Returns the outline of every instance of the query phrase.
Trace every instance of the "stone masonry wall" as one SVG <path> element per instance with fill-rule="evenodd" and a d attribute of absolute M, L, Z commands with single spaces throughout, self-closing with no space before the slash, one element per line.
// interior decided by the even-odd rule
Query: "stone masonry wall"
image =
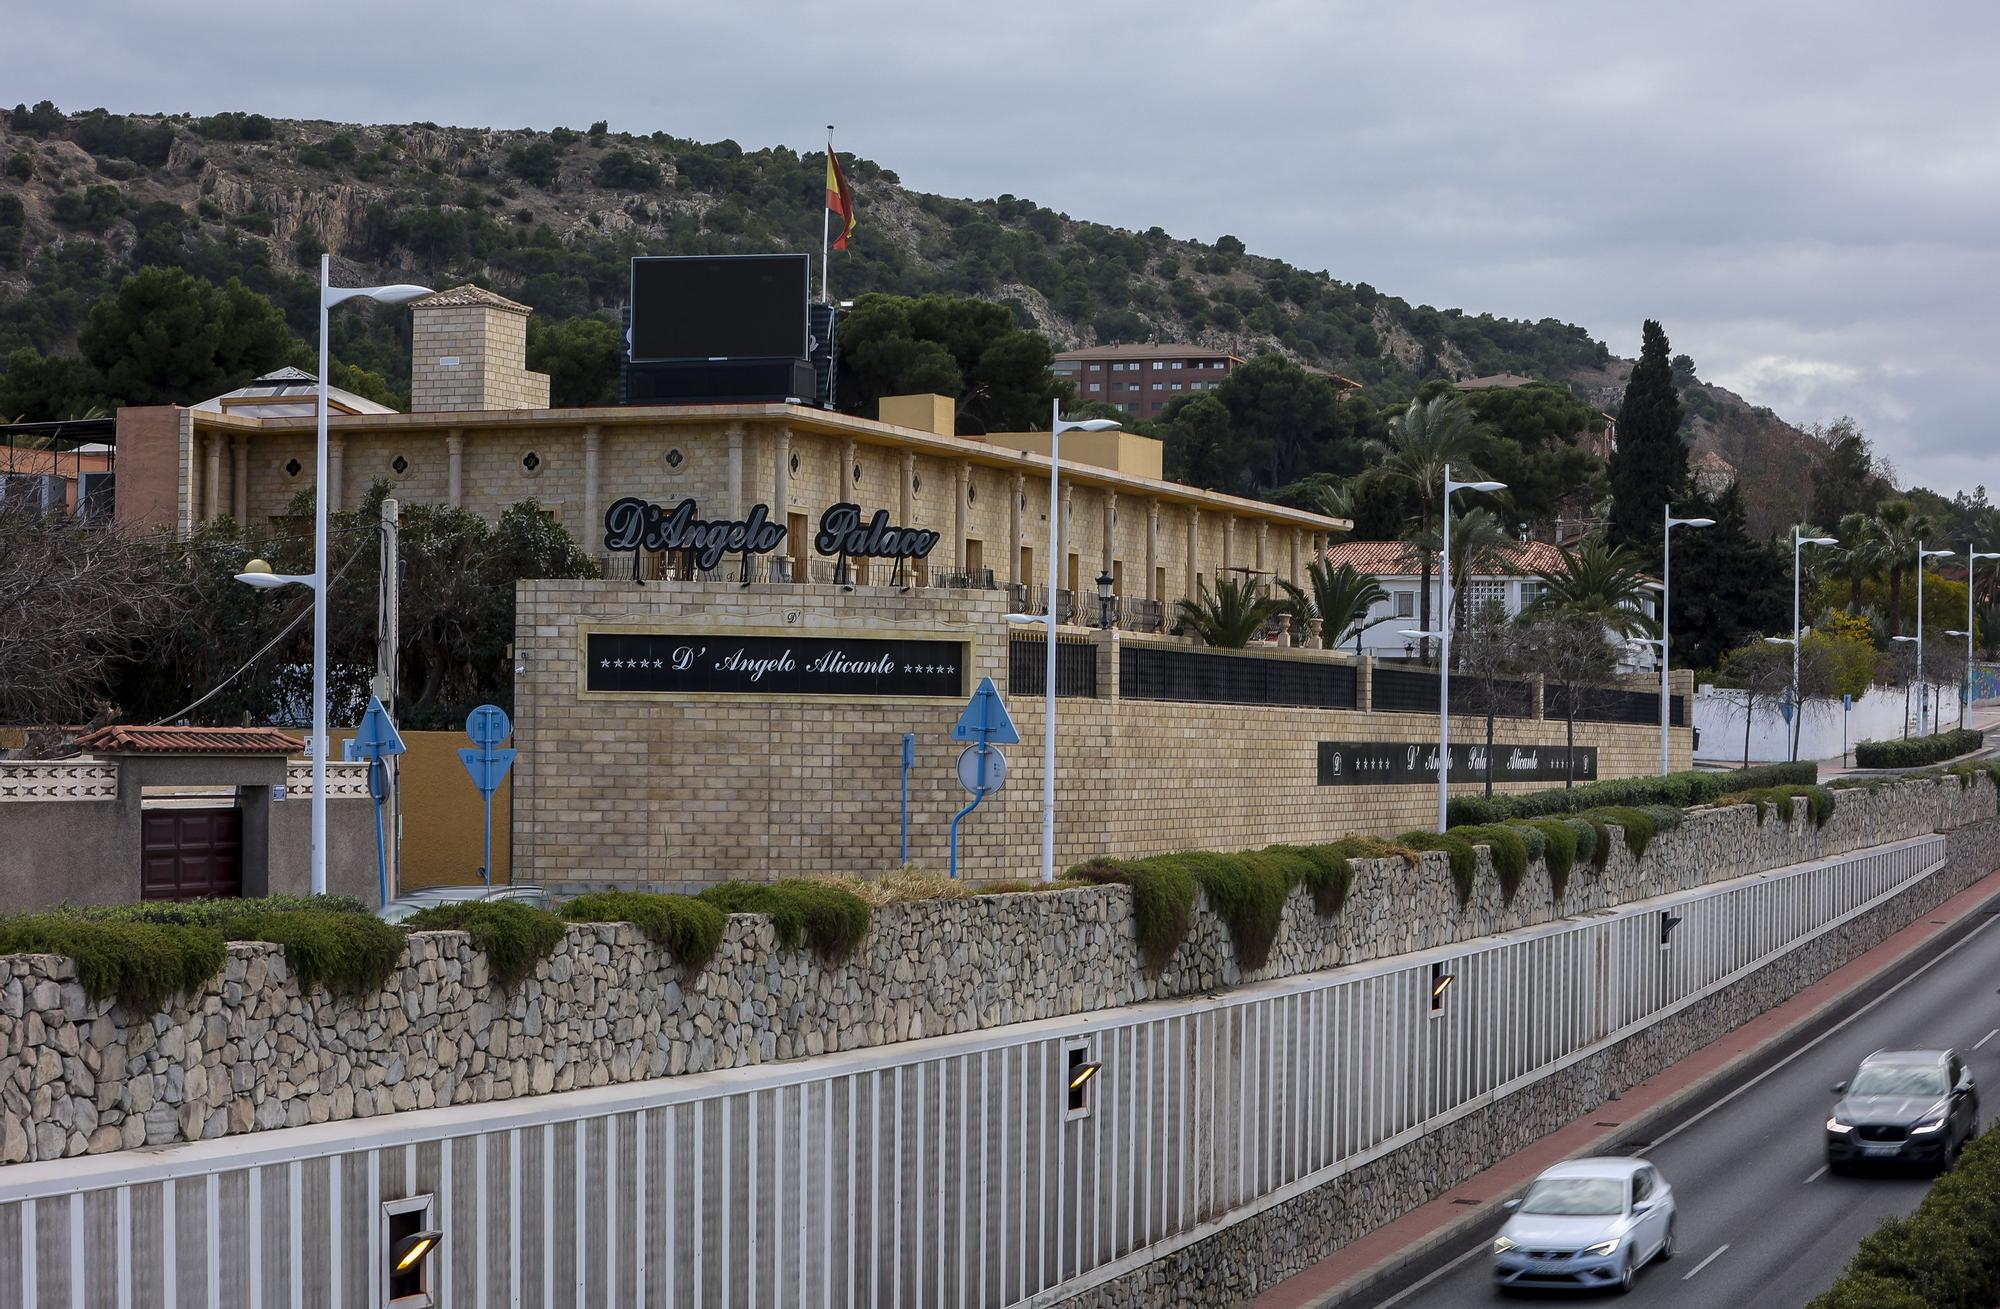
<path fill-rule="evenodd" d="M 1947 866 L 1932 877 L 1739 981 L 1618 1043 L 1324 1184 L 1112 1281 L 1062 1301 L 1082 1309 L 1141 1309 L 1192 1304 L 1240 1304 L 1538 1140 L 1793 996 L 2000 867 L 2000 821 L 1990 817 L 1952 833 Z"/>
<path fill-rule="evenodd" d="M 1318 919 L 1304 894 L 1294 894 L 1266 969 L 1240 969 L 1220 919 L 1201 906 L 1191 935 L 1158 978 L 1140 966 L 1128 891 L 1117 887 L 920 902 L 883 907 L 853 959 L 829 968 L 807 952 L 779 949 L 767 918 L 735 915 L 711 965 L 689 978 L 630 925 L 573 925 L 554 955 L 511 992 L 490 985 L 486 961 L 461 933 L 412 934 L 401 969 L 381 990 L 358 998 L 300 992 L 277 945 L 232 944 L 224 973 L 157 1014 L 88 1000 L 69 959 L 26 955 L 0 960 L 0 1163 L 124 1149 L 456 1103 L 478 1102 L 786 1059 L 1084 1012 L 1385 957 L 1991 818 L 1997 801 L 1983 777 L 1965 791 L 1953 780 L 1845 793 L 1835 821 L 1816 833 L 1807 821 L 1758 823 L 1747 806 L 1695 812 L 1635 861 L 1619 843 L 1602 873 L 1578 867 L 1559 907 L 1538 864 L 1508 907 L 1484 861 L 1472 903 L 1459 909 L 1442 855 L 1427 855 L 1413 871 L 1399 859 L 1360 861 L 1347 907 L 1331 920 Z"/>

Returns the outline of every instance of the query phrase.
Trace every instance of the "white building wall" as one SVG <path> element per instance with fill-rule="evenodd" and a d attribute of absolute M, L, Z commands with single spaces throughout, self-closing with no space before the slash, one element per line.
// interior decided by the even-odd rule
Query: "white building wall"
<path fill-rule="evenodd" d="M 1798 759 L 1834 759 L 1860 741 L 1894 739 L 1937 728 L 1949 729 L 1957 727 L 1959 690 L 1955 680 L 1951 683 L 1930 685 L 1938 723 L 1920 722 L 1915 688 L 1873 686 L 1845 712 L 1839 702 L 1808 702 L 1800 731 Z M 1742 763 L 1745 753 L 1745 711 L 1738 696 L 1729 690 L 1705 683 L 1697 691 L 1694 723 L 1699 738 L 1694 757 L 1699 761 Z M 1781 762 L 1789 758 L 1788 728 L 1778 704 L 1757 704 L 1749 730 L 1749 760 L 1753 763 Z"/>

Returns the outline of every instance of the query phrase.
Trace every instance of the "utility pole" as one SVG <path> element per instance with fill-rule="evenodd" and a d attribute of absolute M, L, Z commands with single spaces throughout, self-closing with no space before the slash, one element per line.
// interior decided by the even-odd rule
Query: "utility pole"
<path fill-rule="evenodd" d="M 396 718 L 400 640 L 400 504 L 395 498 L 385 498 L 381 504 L 379 528 L 380 555 L 376 655 L 377 670 L 373 680 L 373 691 L 387 709 L 392 720 Z M 399 797 L 399 759 L 392 756 L 381 760 L 386 786 L 384 819 L 390 836 L 385 849 L 391 898 L 400 891 L 400 841 L 402 830 Z"/>

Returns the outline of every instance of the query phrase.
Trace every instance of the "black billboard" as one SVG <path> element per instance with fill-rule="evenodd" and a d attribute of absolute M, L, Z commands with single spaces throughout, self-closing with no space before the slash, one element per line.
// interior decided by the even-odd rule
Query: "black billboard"
<path fill-rule="evenodd" d="M 591 692 L 696 693 L 882 697 L 957 697 L 966 694 L 965 643 L 955 641 L 705 634 L 591 633 L 586 637 L 586 690 Z"/>
<path fill-rule="evenodd" d="M 800 253 L 732 256 L 643 257 L 631 260 L 631 360 L 636 361 L 744 359 L 805 359 L 808 355 L 809 257 Z"/>
<path fill-rule="evenodd" d="M 1438 742 L 1356 742 L 1324 741 L 1318 742 L 1317 774 L 1319 785 L 1383 785 L 1436 783 L 1438 771 Z M 1561 783 L 1566 779 L 1569 748 L 1558 745 L 1494 745 L 1491 749 L 1493 782 Z M 1483 743 L 1451 745 L 1451 778 L 1468 782 L 1484 779 L 1490 751 Z M 1576 747 L 1573 780 L 1580 783 L 1598 780 L 1596 747 Z"/>

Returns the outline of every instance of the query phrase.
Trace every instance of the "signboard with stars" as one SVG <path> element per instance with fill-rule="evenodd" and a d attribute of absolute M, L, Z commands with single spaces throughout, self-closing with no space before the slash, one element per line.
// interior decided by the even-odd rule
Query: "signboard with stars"
<path fill-rule="evenodd" d="M 1437 782 L 1438 747 L 1436 742 L 1348 742 L 1322 741 L 1318 743 L 1318 783 L 1322 785 L 1372 785 Z M 1493 781 L 1559 783 L 1565 780 L 1567 751 L 1565 746 L 1495 744 L 1491 751 Z M 1451 745 L 1451 778 L 1454 783 L 1480 781 L 1486 776 L 1489 749 L 1483 743 Z M 1575 747 L 1575 782 L 1598 781 L 1596 747 Z"/>
<path fill-rule="evenodd" d="M 586 691 L 601 693 L 714 694 L 886 697 L 962 697 L 965 693 L 968 648 L 962 641 L 767 635 L 592 632 L 586 635 Z"/>

